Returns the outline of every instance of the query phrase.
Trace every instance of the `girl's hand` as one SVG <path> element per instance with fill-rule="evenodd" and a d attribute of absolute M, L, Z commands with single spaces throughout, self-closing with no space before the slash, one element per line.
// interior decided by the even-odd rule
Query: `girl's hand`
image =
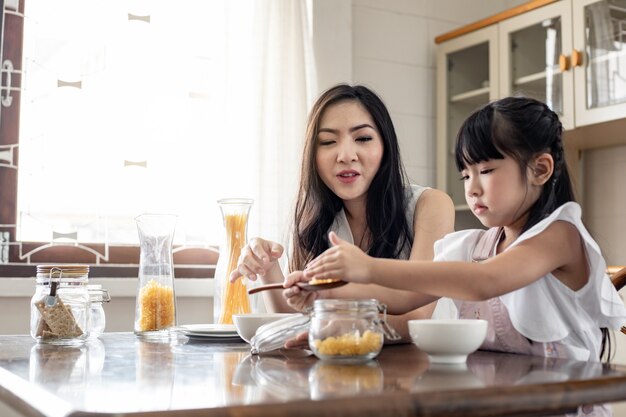
<path fill-rule="evenodd" d="M 230 273 L 230 282 L 234 282 L 240 277 L 246 277 L 252 281 L 256 280 L 257 275 L 263 276 L 273 267 L 278 267 L 278 260 L 284 251 L 283 246 L 277 243 L 259 238 L 254 238 L 243 248 L 239 258 L 237 268 Z"/>
<path fill-rule="evenodd" d="M 305 277 L 302 271 L 294 271 L 285 278 L 283 285 L 286 288 L 283 292 L 283 296 L 290 307 L 297 311 L 303 311 L 310 307 L 318 296 L 318 291 L 309 291 L 303 289 L 294 284 L 301 282 L 306 282 L 310 280 Z"/>
<path fill-rule="evenodd" d="M 361 249 L 339 238 L 334 232 L 330 232 L 329 237 L 332 247 L 328 249 L 308 264 L 306 268 L 303 272 L 304 276 L 307 280 L 340 279 L 351 282 L 370 283 L 371 279 L 370 274 L 372 258 L 364 253 Z"/>

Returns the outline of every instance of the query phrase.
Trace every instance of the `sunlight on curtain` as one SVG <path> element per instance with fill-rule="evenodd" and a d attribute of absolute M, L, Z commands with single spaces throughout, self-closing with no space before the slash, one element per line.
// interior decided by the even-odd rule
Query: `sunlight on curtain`
<path fill-rule="evenodd" d="M 280 0 L 247 0 L 227 1 L 182 0 L 178 2 L 102 0 L 27 1 L 24 34 L 24 73 L 20 128 L 20 158 L 18 192 L 19 240 L 51 241 L 55 236 L 85 242 L 120 244 L 138 242 L 134 217 L 147 211 L 178 214 L 176 243 L 193 246 L 219 243 L 221 216 L 215 200 L 227 197 L 254 197 L 248 234 L 279 238 L 289 215 L 299 171 L 304 125 L 314 78 L 307 10 L 304 1 Z"/>

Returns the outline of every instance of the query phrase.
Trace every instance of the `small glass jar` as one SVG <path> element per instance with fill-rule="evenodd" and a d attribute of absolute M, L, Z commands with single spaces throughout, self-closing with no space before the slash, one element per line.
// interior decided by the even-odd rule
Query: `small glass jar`
<path fill-rule="evenodd" d="M 31 308 L 30 331 L 32 337 L 39 343 L 66 345 L 82 344 L 89 337 L 89 323 L 90 301 L 87 287 L 89 266 L 83 265 L 38 265 L 37 270 L 35 293 L 31 300 Z"/>
<path fill-rule="evenodd" d="M 382 349 L 385 336 L 393 341 L 399 339 L 399 335 L 386 322 L 386 306 L 382 305 L 376 299 L 352 300 L 322 299 L 314 302 L 309 331 L 309 346 L 319 359 L 339 362 L 356 363 L 363 362 L 375 358 Z"/>
<path fill-rule="evenodd" d="M 104 331 L 106 323 L 105 313 L 102 302 L 109 302 L 111 299 L 107 289 L 103 289 L 101 285 L 89 284 L 87 288 L 89 294 L 90 302 L 89 329 L 89 338 L 92 339 L 98 338 Z"/>

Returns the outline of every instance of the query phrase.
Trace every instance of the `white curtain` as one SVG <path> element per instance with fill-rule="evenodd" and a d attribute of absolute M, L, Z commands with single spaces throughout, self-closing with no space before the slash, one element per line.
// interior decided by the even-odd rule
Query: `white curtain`
<path fill-rule="evenodd" d="M 257 43 L 258 96 L 259 116 L 258 122 L 257 177 L 258 191 L 252 217 L 251 232 L 267 238 L 283 242 L 293 216 L 293 207 L 298 186 L 307 113 L 317 91 L 315 65 L 309 23 L 311 16 L 305 0 L 262 0 L 257 3 L 255 32 Z"/>

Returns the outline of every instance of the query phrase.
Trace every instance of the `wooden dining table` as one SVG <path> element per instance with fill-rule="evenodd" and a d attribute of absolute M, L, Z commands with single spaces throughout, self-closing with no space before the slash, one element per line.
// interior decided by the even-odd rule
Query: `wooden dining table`
<path fill-rule="evenodd" d="M 0 335 L 0 400 L 23 415 L 55 417 L 68 416 L 209 416 L 266 417 L 297 416 L 470 416 L 551 415 L 573 411 L 580 405 L 626 400 L 626 366 L 480 351 L 469 356 L 466 364 L 456 365 L 431 365 L 426 354 L 411 344 L 386 346 L 377 358 L 361 364 L 345 364 L 322 361 L 302 350 L 279 351 L 259 356 L 250 354 L 249 344 L 241 342 L 219 342 L 176 335 L 164 340 L 155 341 L 143 340 L 131 333 L 105 333 L 98 338 L 79 346 L 60 346 L 37 344 L 29 335 Z"/>

